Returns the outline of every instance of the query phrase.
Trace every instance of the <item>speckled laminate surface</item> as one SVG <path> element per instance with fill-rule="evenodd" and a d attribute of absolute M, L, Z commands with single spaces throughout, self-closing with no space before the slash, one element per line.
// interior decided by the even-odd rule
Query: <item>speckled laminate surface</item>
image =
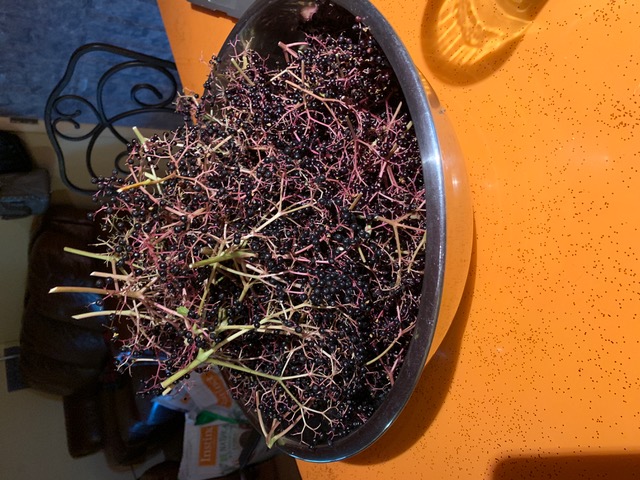
<path fill-rule="evenodd" d="M 594 0 L 589 2 L 521 1 L 532 6 L 524 23 L 510 23 L 503 38 L 493 22 L 466 22 L 466 48 L 457 37 L 451 21 L 466 19 L 471 4 L 492 10 L 492 0 L 373 0 L 405 41 L 418 67 L 433 85 L 457 132 L 469 171 L 475 211 L 475 247 L 467 289 L 452 328 L 427 368 L 407 408 L 388 432 L 372 447 L 356 457 L 335 464 L 298 464 L 304 480 L 453 479 L 590 478 L 625 480 L 639 477 L 640 467 L 640 216 L 637 211 L 640 200 L 640 55 L 637 42 L 640 11 L 631 0 Z M 186 12 L 178 23 L 172 18 L 174 2 L 158 0 L 185 84 L 197 90 L 205 77 L 193 66 L 198 57 L 218 51 L 217 39 L 232 27 L 227 20 L 199 12 Z"/>

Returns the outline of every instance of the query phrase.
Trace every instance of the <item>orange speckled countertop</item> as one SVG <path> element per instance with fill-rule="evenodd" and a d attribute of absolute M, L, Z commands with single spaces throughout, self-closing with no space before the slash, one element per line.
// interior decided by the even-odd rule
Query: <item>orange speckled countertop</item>
<path fill-rule="evenodd" d="M 352 459 L 330 464 L 298 463 L 304 480 L 442 479 L 599 478 L 623 479 L 640 478 L 640 158 L 640 10 L 633 1 L 597 0 L 586 2 L 547 0 L 372 0 L 401 36 L 416 64 L 435 89 L 456 130 L 469 170 L 475 214 L 475 242 L 470 275 L 461 307 L 444 342 L 426 368 L 417 390 L 399 419 L 377 443 Z M 194 8 L 185 0 L 158 0 L 184 86 L 199 92 L 204 81 L 209 57 L 218 50 L 235 22 L 231 19 Z M 516 19 L 486 20 L 493 3 L 518 2 L 522 9 Z M 485 20 L 466 22 L 471 14 Z"/>

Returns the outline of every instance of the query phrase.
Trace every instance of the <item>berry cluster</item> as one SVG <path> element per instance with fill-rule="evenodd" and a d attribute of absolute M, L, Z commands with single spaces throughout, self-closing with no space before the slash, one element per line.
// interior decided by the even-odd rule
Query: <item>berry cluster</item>
<path fill-rule="evenodd" d="M 403 97 L 390 65 L 366 26 L 357 19 L 349 29 L 336 32 L 326 26 L 321 11 L 303 25 L 304 41 L 279 45 L 282 58 L 266 57 L 246 46 L 234 44 L 234 54 L 223 62 L 213 58 L 204 96 L 182 96 L 177 107 L 187 120 L 181 129 L 130 143 L 129 176 L 97 179 L 97 215 L 103 230 L 101 257 L 110 267 L 100 275 L 100 291 L 118 304 L 106 313 L 127 320 L 131 335 L 121 337 L 123 367 L 144 358 L 157 359 L 158 375 L 150 380 L 149 390 L 168 389 L 192 371 L 215 365 L 223 369 L 234 396 L 255 415 L 270 446 L 285 434 L 309 446 L 332 442 L 366 422 L 395 381 L 416 320 L 424 266 L 424 188 L 419 148 Z"/>

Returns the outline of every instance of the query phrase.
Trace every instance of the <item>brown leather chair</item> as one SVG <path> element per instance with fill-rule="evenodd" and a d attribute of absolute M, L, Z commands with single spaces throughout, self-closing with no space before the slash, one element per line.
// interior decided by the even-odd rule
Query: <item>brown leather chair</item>
<path fill-rule="evenodd" d="M 25 381 L 31 387 L 62 396 L 63 400 L 69 453 L 73 458 L 104 450 L 109 462 L 115 465 L 130 465 L 141 461 L 148 454 L 177 439 L 181 441 L 183 421 L 182 415 L 155 404 L 150 397 L 136 395 L 141 388 L 146 369 L 154 369 L 153 365 L 142 365 L 122 373 L 115 370 L 109 330 L 105 325 L 106 318 L 102 316 L 79 320 L 71 318 L 75 314 L 102 307 L 95 303 L 100 297 L 94 294 L 48 294 L 51 287 L 62 285 L 94 286 L 89 273 L 97 269 L 96 260 L 63 252 L 64 246 L 84 249 L 97 239 L 96 226 L 87 219 L 85 212 L 69 207 L 54 206 L 35 224 L 29 249 L 29 260 L 24 315 L 22 321 L 20 367 Z"/>

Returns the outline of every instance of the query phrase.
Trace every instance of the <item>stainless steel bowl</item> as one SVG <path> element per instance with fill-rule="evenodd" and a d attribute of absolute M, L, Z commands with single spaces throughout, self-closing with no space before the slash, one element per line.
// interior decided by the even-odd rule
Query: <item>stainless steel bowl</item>
<path fill-rule="evenodd" d="M 407 355 L 395 384 L 374 415 L 359 429 L 329 445 L 319 445 L 312 449 L 286 436 L 276 444 L 280 450 L 299 459 L 316 462 L 328 462 L 341 460 L 360 452 L 378 439 L 399 415 L 412 393 L 428 360 L 438 347 L 450 325 L 459 303 L 467 277 L 471 253 L 473 224 L 471 198 L 466 170 L 456 142 L 454 133 L 434 92 L 426 80 L 416 68 L 408 52 L 394 30 L 381 13 L 367 0 L 333 0 L 334 4 L 344 9 L 345 16 L 362 18 L 384 51 L 398 78 L 410 112 L 421 151 L 425 185 L 427 218 L 426 269 L 423 283 L 420 312 Z M 264 55 L 277 51 L 277 41 L 289 42 L 300 40 L 297 25 L 315 4 L 314 0 L 257 0 L 239 20 L 218 55 L 222 64 L 234 53 L 229 42 L 251 43 L 251 47 Z M 255 412 L 247 411 L 248 418 L 258 426 Z"/>

